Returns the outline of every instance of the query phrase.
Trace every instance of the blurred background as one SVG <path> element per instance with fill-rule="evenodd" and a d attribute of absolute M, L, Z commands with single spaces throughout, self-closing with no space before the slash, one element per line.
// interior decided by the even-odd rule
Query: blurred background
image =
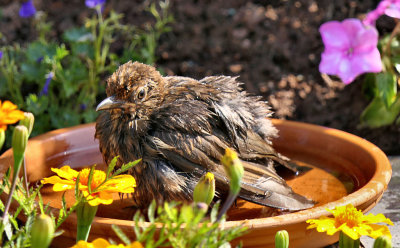
<path fill-rule="evenodd" d="M 362 18 L 369 11 L 375 8 L 379 1 L 369 0 L 358 1 L 340 0 L 335 1 L 325 0 L 316 1 L 306 0 L 277 0 L 265 1 L 261 0 L 247 1 L 238 0 L 224 1 L 206 1 L 170 0 L 168 6 L 168 14 L 173 17 L 155 37 L 154 49 L 153 55 L 140 52 L 136 54 L 123 54 L 127 48 L 126 35 L 115 33 L 110 48 L 110 54 L 122 59 L 116 59 L 110 67 L 98 73 L 96 78 L 101 86 L 96 101 L 104 94 L 104 81 L 119 64 L 130 59 L 137 60 L 153 64 L 166 75 L 179 75 L 192 77 L 198 79 L 211 75 L 224 75 L 239 76 L 246 90 L 256 95 L 260 95 L 270 103 L 275 113 L 273 117 L 317 124 L 340 129 L 360 136 L 376 144 L 388 154 L 400 154 L 400 126 L 395 124 L 378 128 L 360 127 L 359 117 L 370 100 L 363 93 L 363 75 L 347 87 L 335 77 L 324 77 L 317 71 L 323 46 L 318 29 L 322 23 L 332 20 L 342 20 L 346 18 Z M 46 13 L 46 21 L 52 24 L 46 35 L 46 41 L 66 42 L 66 49 L 73 47 L 65 41 L 65 32 L 80 26 L 85 26 L 88 18 L 95 16 L 95 10 L 86 7 L 83 0 L 56 1 L 33 0 L 36 10 Z M 26 47 L 32 42 L 38 39 L 38 31 L 34 28 L 32 19 L 19 17 L 18 12 L 23 1 L 4 1 L 0 2 L 0 31 L 2 35 L 0 46 L 9 46 L 15 44 Z M 153 3 L 160 9 L 157 1 L 106 0 L 102 16 L 109 16 L 113 11 L 124 16 L 119 20 L 122 24 L 134 26 L 131 32 L 148 31 L 157 24 L 157 18 L 148 10 Z M 93 108 L 94 102 L 81 102 L 79 111 L 83 111 L 84 118 L 73 118 L 67 117 L 65 122 L 52 125 L 46 128 L 51 129 L 94 120 L 96 114 L 81 108 Z M 380 33 L 386 33 L 393 29 L 396 21 L 383 15 L 376 24 Z M 42 76 L 39 86 L 27 86 L 24 95 L 28 96 L 30 90 L 39 96 L 46 79 Z M 55 82 L 53 92 L 48 94 L 57 94 Z M 72 93 L 68 99 L 74 98 Z M 140 49 L 140 44 L 134 47 Z"/>

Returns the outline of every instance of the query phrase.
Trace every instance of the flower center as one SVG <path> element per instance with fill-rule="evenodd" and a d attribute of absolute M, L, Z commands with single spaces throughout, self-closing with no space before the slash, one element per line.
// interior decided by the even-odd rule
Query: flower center
<path fill-rule="evenodd" d="M 354 48 L 353 47 L 349 47 L 347 51 L 346 52 L 347 57 L 348 56 L 352 56 L 353 52 L 354 52 Z"/>
<path fill-rule="evenodd" d="M 94 171 L 91 184 L 91 188 L 92 190 L 96 188 L 106 179 L 106 175 L 105 172 L 98 170 L 94 170 Z M 83 185 L 88 185 L 88 182 L 90 170 L 89 168 L 84 168 L 80 173 L 80 183 Z"/>
<path fill-rule="evenodd" d="M 358 210 L 355 208 L 350 208 L 346 206 L 343 210 L 335 212 L 334 214 L 336 225 L 336 227 L 338 227 L 345 223 L 345 224 L 351 228 L 357 226 L 362 222 L 362 218 L 363 216 L 362 212 Z"/>

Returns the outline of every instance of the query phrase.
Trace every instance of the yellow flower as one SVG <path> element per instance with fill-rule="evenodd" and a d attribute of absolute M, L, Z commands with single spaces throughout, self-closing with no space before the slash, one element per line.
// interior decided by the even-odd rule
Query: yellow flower
<path fill-rule="evenodd" d="M 96 206 L 100 204 L 111 204 L 113 201 L 113 193 L 133 193 L 136 182 L 134 178 L 130 175 L 118 175 L 104 182 L 106 178 L 105 172 L 98 170 L 94 170 L 94 171 L 91 183 L 91 194 L 89 194 L 88 182 L 90 169 L 86 168 L 79 172 L 70 168 L 70 166 L 64 166 L 60 169 L 54 168 L 50 169 L 59 176 L 53 176 L 48 178 L 44 178 L 41 182 L 44 184 L 53 184 L 53 191 L 63 191 L 75 188 L 76 181 L 79 174 L 79 189 L 83 194 L 83 195 L 91 206 Z"/>
<path fill-rule="evenodd" d="M 1 130 L 5 131 L 7 129 L 7 125 L 16 123 L 17 122 L 25 118 L 24 113 L 23 111 L 18 110 L 16 105 L 9 101 L 4 101 L 3 105 L 0 99 L 0 132 Z"/>
<path fill-rule="evenodd" d="M 115 245 L 111 244 L 106 240 L 101 238 L 97 238 L 97 239 L 90 243 L 82 240 L 70 248 L 143 248 L 143 245 L 139 242 L 136 241 L 126 246 L 122 244 Z"/>
<path fill-rule="evenodd" d="M 386 223 L 390 225 L 393 225 L 392 221 L 384 216 L 383 214 L 374 215 L 372 214 L 364 215 L 361 211 L 356 209 L 353 205 L 349 204 L 345 206 L 341 206 L 337 207 L 333 210 L 325 209 L 332 213 L 333 217 L 322 216 L 318 219 L 311 219 L 306 221 L 311 225 L 306 228 L 309 229 L 316 228 L 318 232 L 325 232 L 329 235 L 332 235 L 339 231 L 341 231 L 348 236 L 354 240 L 358 240 L 361 236 L 366 235 L 371 237 L 375 239 L 376 238 L 382 235 L 391 236 L 390 232 L 387 226 L 375 224 L 376 223 Z"/>

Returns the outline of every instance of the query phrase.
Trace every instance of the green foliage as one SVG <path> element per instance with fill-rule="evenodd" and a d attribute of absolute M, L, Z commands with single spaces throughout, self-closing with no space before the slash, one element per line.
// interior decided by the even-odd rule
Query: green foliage
<path fill-rule="evenodd" d="M 224 218 L 217 222 L 214 214 L 210 219 L 206 217 L 207 211 L 202 205 L 194 204 L 189 205 L 175 202 L 165 203 L 157 208 L 154 201 L 148 209 L 147 219 L 150 221 L 149 225 L 138 225 L 146 220 L 139 211 L 135 214 L 134 219 L 135 223 L 134 230 L 137 240 L 142 243 L 145 247 L 164 247 L 169 246 L 181 248 L 192 247 L 230 247 L 229 241 L 244 234 L 247 228 L 239 226 L 228 228 L 224 228 Z M 132 241 L 116 226 L 113 226 L 113 229 L 124 243 L 128 244 Z M 212 211 L 215 213 L 218 211 L 219 204 L 216 204 Z"/>
<path fill-rule="evenodd" d="M 37 39 L 23 47 L 18 44 L 2 47 L 3 57 L 0 61 L 0 99 L 9 99 L 20 108 L 33 113 L 36 118 L 36 127 L 33 136 L 50 130 L 94 121 L 96 117 L 95 106 L 98 97 L 103 97 L 105 93 L 104 77 L 110 74 L 121 64 L 131 60 L 136 60 L 150 64 L 154 63 L 156 59 L 155 53 L 158 40 L 161 34 L 169 31 L 168 25 L 174 20 L 168 11 L 168 2 L 161 2 L 157 5 L 153 3 L 148 10 L 155 19 L 155 24 L 146 26 L 144 30 L 122 23 L 122 15 L 111 11 L 108 16 L 104 17 L 99 9 L 94 10 L 94 15 L 86 21 L 84 25 L 67 30 L 61 35 L 62 41 L 48 40 L 47 35 L 51 28 L 51 24 L 46 21 L 46 15 L 40 11 L 34 22 L 38 35 Z M 121 55 L 110 53 L 110 47 L 121 36 L 126 48 Z M 49 75 L 53 75 L 49 81 Z"/>
<path fill-rule="evenodd" d="M 30 246 L 30 237 L 32 230 L 32 225 L 36 217 L 40 213 L 45 213 L 49 211 L 48 206 L 44 206 L 43 203 L 40 192 L 42 185 L 38 187 L 31 187 L 26 191 L 21 180 L 17 181 L 16 189 L 12 196 L 13 200 L 16 201 L 19 206 L 14 213 L 10 213 L 8 217 L 8 222 L 0 221 L 0 235 L 4 238 L 0 241 L 1 247 L 26 247 Z M 54 230 L 56 230 L 68 216 L 69 214 L 73 212 L 73 208 L 68 209 L 65 203 L 60 210 L 59 215 L 57 218 L 51 213 L 46 213 L 50 215 L 54 225 Z M 10 173 L 7 172 L 0 187 L 0 192 L 10 193 L 11 185 L 9 182 L 9 177 Z M 1 200 L 0 202 L 0 210 L 2 213 L 5 209 L 5 206 Z M 24 224 L 20 222 L 17 217 L 22 217 L 27 220 Z M 62 233 L 63 232 L 58 232 L 54 234 L 54 238 Z"/>
<path fill-rule="evenodd" d="M 395 28 L 392 34 L 386 36 L 379 40 L 378 47 L 382 55 L 383 72 L 376 74 L 369 73 L 365 78 L 363 89 L 364 94 L 370 99 L 373 99 L 363 112 L 360 118 L 362 126 L 366 126 L 374 128 L 390 125 L 395 122 L 399 125 L 400 119 L 399 117 L 400 113 L 400 93 L 398 93 L 400 70 L 400 51 L 399 28 Z"/>
<path fill-rule="evenodd" d="M 50 242 L 52 238 L 61 234 L 61 232 L 55 233 L 55 231 L 76 208 L 76 204 L 68 209 L 66 205 L 65 198 L 62 199 L 62 205 L 57 219 L 49 210 L 48 205 L 44 206 L 40 191 L 42 185 L 34 187 L 29 187 L 27 183 L 24 184 L 22 179 L 18 175 L 19 168 L 14 168 L 14 172 L 11 177 L 11 168 L 9 168 L 2 179 L 0 186 L 0 194 L 8 194 L 8 198 L 5 204 L 0 200 L 0 211 L 3 215 L 0 221 L 0 247 L 27 247 L 31 245 L 31 234 L 38 235 L 37 230 L 32 233 L 32 228 L 35 224 L 35 220 L 39 213 L 44 214 L 48 214 L 47 221 L 52 221 L 51 225 L 47 226 L 47 236 L 46 240 Z M 26 120 L 21 120 L 19 124 L 26 124 L 28 128 L 23 125 L 19 125 L 14 129 L 12 146 L 14 153 L 14 161 L 19 161 L 17 167 L 26 166 L 23 162 L 26 148 L 26 144 L 29 134 L 29 129 L 33 128 L 34 116 L 30 113 L 25 113 Z M 11 201 L 17 201 L 18 207 L 14 213 L 10 213 L 9 209 Z M 19 220 L 21 217 L 26 220 L 24 225 Z M 46 247 L 45 244 L 42 243 L 42 247 Z M 14 151 L 20 149 L 19 153 Z M 41 239 L 42 237 L 34 236 Z M 12 178 L 12 183 L 9 182 Z M 26 180 L 25 171 L 24 176 Z"/>

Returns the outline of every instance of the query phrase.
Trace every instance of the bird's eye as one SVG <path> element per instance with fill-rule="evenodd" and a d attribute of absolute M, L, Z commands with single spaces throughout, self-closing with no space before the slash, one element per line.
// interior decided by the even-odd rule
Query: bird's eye
<path fill-rule="evenodd" d="M 143 88 L 138 92 L 137 97 L 140 101 L 141 100 L 146 96 L 146 90 L 147 89 Z"/>

